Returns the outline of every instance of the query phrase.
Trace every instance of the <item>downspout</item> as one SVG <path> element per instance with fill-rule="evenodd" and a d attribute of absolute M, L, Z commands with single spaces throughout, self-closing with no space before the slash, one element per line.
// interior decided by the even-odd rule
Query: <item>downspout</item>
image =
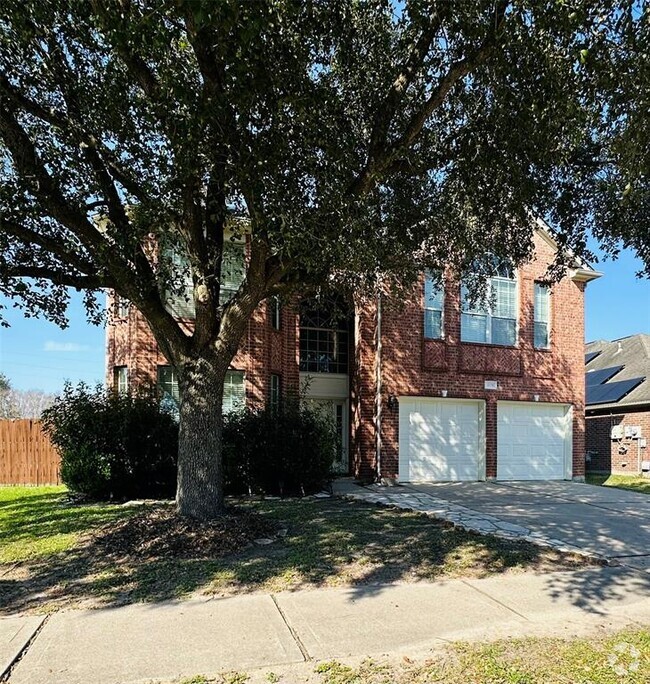
<path fill-rule="evenodd" d="M 375 398 L 375 439 L 376 461 L 376 481 L 381 483 L 381 449 L 382 445 L 381 434 L 382 412 L 382 375 L 381 371 L 382 353 L 382 313 L 381 292 L 378 290 L 377 297 L 376 345 L 375 364 L 376 395 Z"/>

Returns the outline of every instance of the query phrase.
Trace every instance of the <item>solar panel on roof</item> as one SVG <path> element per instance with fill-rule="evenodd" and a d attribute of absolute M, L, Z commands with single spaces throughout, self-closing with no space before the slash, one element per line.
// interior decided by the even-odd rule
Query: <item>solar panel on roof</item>
<path fill-rule="evenodd" d="M 600 351 L 596 351 L 594 352 L 590 352 L 586 354 L 585 355 L 585 364 L 587 364 L 595 358 L 601 353 Z"/>
<path fill-rule="evenodd" d="M 586 404 L 589 405 L 609 403 L 614 403 L 620 400 L 642 382 L 646 379 L 643 377 L 640 377 L 631 379 L 596 385 L 588 385 L 586 395 Z"/>
<path fill-rule="evenodd" d="M 590 371 L 585 374 L 585 377 L 587 386 L 594 385 L 598 385 L 604 383 L 623 369 L 623 365 L 613 367 Z"/>

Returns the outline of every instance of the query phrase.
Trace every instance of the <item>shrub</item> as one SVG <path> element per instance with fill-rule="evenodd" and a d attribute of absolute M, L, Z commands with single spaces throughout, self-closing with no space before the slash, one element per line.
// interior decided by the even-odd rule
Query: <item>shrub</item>
<path fill-rule="evenodd" d="M 224 421 L 224 475 L 226 491 L 230 493 L 259 493 L 287 495 L 305 494 L 320 490 L 331 479 L 333 458 L 338 447 L 335 427 L 332 421 L 317 410 L 304 403 L 289 398 L 281 407 L 258 409 L 246 408 L 239 412 L 228 414 Z"/>
<path fill-rule="evenodd" d="M 97 499 L 121 499 L 151 497 L 169 497 L 175 494 L 178 441 L 178 426 L 170 412 L 160 408 L 156 397 L 152 395 L 120 395 L 97 386 L 94 390 L 82 383 L 75 388 L 67 383 L 62 395 L 43 414 L 43 425 L 61 454 L 61 476 L 64 483 L 72 490 Z"/>

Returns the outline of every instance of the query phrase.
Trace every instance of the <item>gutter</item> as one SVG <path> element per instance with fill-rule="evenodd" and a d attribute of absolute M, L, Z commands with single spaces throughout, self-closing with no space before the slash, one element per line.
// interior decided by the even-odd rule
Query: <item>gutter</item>
<path fill-rule="evenodd" d="M 382 413 L 382 375 L 381 371 L 382 355 L 382 309 L 381 292 L 377 292 L 377 310 L 375 364 L 375 379 L 376 383 L 375 406 L 375 443 L 376 475 L 376 481 L 381 483 L 381 452 L 382 444 L 381 435 Z"/>

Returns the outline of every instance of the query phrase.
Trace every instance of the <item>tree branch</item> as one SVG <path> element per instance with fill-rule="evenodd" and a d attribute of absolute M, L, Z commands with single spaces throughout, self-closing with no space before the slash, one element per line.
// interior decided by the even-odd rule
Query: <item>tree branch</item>
<path fill-rule="evenodd" d="M 499 35 L 504 23 L 509 0 L 499 0 L 495 7 L 494 26 L 479 48 L 464 58 L 452 64 L 447 72 L 441 79 L 422 107 L 411 118 L 401 136 L 389 146 L 361 171 L 348 188 L 348 195 L 359 196 L 368 192 L 387 171 L 399 155 L 414 144 L 428 119 L 437 108 L 441 106 L 449 92 L 455 84 L 487 60 L 497 44 Z"/>
<path fill-rule="evenodd" d="M 113 288 L 116 284 L 107 276 L 77 274 L 60 271 L 47 267 L 25 265 L 23 266 L 12 266 L 4 268 L 0 271 L 1 277 L 18 278 L 25 278 L 44 279 L 49 281 L 56 285 L 61 285 L 74 288 L 78 290 L 96 290 L 104 288 Z"/>
<path fill-rule="evenodd" d="M 376 114 L 371 137 L 369 157 L 369 164 L 375 156 L 379 154 L 386 144 L 389 128 L 401 99 L 421 68 L 432 44 L 442 24 L 442 16 L 436 6 L 430 13 L 428 23 L 416 42 L 412 46 L 408 56 L 379 107 Z"/>
<path fill-rule="evenodd" d="M 52 253 L 81 272 L 87 274 L 91 273 L 96 269 L 95 265 L 87 261 L 76 253 L 65 249 L 59 241 L 51 237 L 44 235 L 33 230 L 0 217 L 0 230 L 21 240 L 26 244 L 34 244 Z"/>

